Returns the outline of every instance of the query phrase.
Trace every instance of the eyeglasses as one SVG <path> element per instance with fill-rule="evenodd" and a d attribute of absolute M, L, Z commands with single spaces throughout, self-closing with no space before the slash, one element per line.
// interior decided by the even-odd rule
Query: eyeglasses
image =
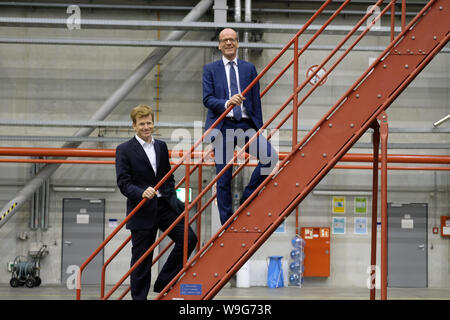
<path fill-rule="evenodd" d="M 232 43 L 238 42 L 237 41 L 237 39 L 233 38 L 225 38 L 227 39 L 222 39 L 218 41 L 221 43 L 225 43 L 229 41 Z"/>

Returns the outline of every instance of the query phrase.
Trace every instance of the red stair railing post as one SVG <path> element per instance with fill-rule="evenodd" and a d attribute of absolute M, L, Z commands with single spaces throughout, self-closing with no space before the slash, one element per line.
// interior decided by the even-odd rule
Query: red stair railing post
<path fill-rule="evenodd" d="M 188 257 L 188 241 L 189 219 L 189 198 L 190 176 L 190 158 L 185 165 L 186 178 L 185 183 L 185 201 L 184 222 L 184 233 L 183 254 L 183 267 L 186 266 L 187 261 Z"/>
<path fill-rule="evenodd" d="M 388 269 L 387 260 L 388 242 L 387 225 L 388 221 L 387 214 L 387 151 L 388 131 L 387 114 L 383 111 L 378 118 L 380 122 L 381 151 L 381 299 L 386 301 L 387 297 L 387 285 Z"/>
<path fill-rule="evenodd" d="M 395 15 L 396 11 L 395 4 L 396 0 L 392 0 L 391 13 L 391 41 L 393 41 L 395 37 Z"/>
<path fill-rule="evenodd" d="M 200 250 L 201 236 L 201 214 L 199 214 L 197 220 L 197 240 L 196 251 Z M 202 181 L 203 169 L 203 164 L 200 164 L 199 168 L 198 169 L 198 192 L 199 194 L 202 189 L 202 185 L 203 185 Z M 202 206 L 202 199 L 200 198 L 197 203 L 197 212 L 199 212 Z"/>
<path fill-rule="evenodd" d="M 296 88 L 298 87 L 298 75 L 299 59 L 298 44 L 299 38 L 295 36 L 294 47 L 294 57 L 293 80 L 293 90 L 294 94 L 293 101 L 293 115 L 292 138 L 292 147 L 294 147 L 297 143 L 297 139 L 298 131 L 297 133 L 298 119 L 298 109 L 296 108 L 298 101 L 298 92 L 296 92 Z"/>
<path fill-rule="evenodd" d="M 401 18 L 401 30 L 403 31 L 405 30 L 406 22 L 406 0 L 402 0 L 402 8 L 401 13 L 402 11 Z"/>

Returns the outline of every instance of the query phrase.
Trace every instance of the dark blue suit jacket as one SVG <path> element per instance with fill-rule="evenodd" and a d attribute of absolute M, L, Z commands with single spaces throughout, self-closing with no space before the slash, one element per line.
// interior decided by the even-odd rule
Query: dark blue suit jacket
<path fill-rule="evenodd" d="M 229 95 L 225 69 L 222 59 L 205 65 L 203 69 L 203 104 L 208 109 L 205 126 L 206 131 L 218 118 L 224 111 L 225 102 L 230 98 Z M 249 116 L 253 123 L 256 131 L 263 125 L 261 105 L 259 81 L 252 88 L 245 96 L 244 105 Z M 238 59 L 239 81 L 242 92 L 257 76 L 257 72 L 254 65 L 246 61 Z M 219 131 L 223 124 L 223 120 L 216 127 Z"/>
<path fill-rule="evenodd" d="M 155 140 L 155 149 L 157 168 L 156 176 L 144 150 L 135 137 L 119 145 L 116 149 L 116 168 L 117 184 L 121 192 L 127 199 L 127 215 L 135 208 L 142 199 L 142 194 L 149 185 L 153 187 L 171 170 L 169 159 L 168 149 L 166 143 L 160 140 Z M 157 220 L 157 196 L 147 201 L 136 214 L 126 224 L 127 229 L 149 229 L 154 227 Z M 172 174 L 161 187 L 159 190 L 164 197 L 168 197 L 175 194 L 174 187 L 174 178 Z"/>

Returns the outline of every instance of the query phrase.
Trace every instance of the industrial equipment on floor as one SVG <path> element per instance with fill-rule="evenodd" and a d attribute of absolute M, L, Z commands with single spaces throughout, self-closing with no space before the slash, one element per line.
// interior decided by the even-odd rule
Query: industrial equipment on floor
<path fill-rule="evenodd" d="M 47 249 L 47 245 L 42 245 L 38 251 L 34 253 L 30 254 L 32 260 L 26 260 L 22 257 L 18 256 L 15 259 L 11 270 L 12 274 L 10 282 L 10 287 L 17 287 L 25 284 L 29 288 L 36 287 L 41 284 L 40 271 L 40 260 L 48 253 Z"/>

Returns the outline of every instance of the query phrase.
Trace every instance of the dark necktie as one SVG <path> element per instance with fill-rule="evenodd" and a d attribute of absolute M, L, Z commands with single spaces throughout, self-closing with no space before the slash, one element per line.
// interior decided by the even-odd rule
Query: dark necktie
<path fill-rule="evenodd" d="M 234 68 L 234 63 L 235 62 L 231 61 L 229 62 L 230 66 L 230 86 L 231 96 L 232 96 L 239 93 L 236 74 Z M 239 121 L 240 121 L 242 117 L 242 113 L 241 108 L 240 106 L 234 106 L 233 109 L 234 118 Z"/>

